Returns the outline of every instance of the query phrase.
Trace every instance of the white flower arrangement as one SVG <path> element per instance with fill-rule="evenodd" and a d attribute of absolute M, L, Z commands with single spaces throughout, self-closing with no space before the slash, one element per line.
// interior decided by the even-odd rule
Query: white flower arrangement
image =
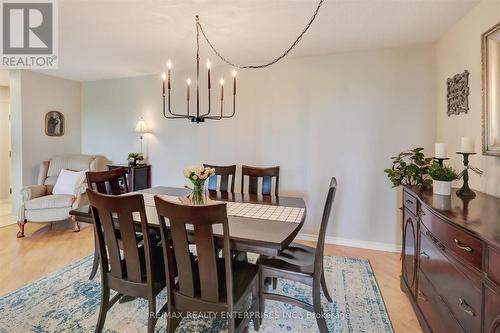
<path fill-rule="evenodd" d="M 199 166 L 196 166 L 192 167 L 187 167 L 184 171 L 184 176 L 193 182 L 199 181 L 203 181 L 207 179 L 211 176 L 215 174 L 215 170 L 216 169 L 207 167 Z"/>

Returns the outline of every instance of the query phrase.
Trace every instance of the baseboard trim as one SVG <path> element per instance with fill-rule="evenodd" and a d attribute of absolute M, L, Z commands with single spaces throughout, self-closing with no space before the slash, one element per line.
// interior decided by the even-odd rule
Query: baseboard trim
<path fill-rule="evenodd" d="M 368 249 L 381 251 L 392 252 L 401 252 L 401 245 L 387 243 L 358 240 L 338 237 L 326 236 L 325 241 L 327 244 L 331 244 L 347 246 Z M 295 238 L 301 240 L 312 241 L 316 241 L 318 237 L 317 235 L 301 233 Z"/>

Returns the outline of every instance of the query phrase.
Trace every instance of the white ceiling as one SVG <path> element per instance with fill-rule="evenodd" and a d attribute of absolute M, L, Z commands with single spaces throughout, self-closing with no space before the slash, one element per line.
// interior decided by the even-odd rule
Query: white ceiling
<path fill-rule="evenodd" d="M 235 62 L 247 64 L 268 60 L 280 54 L 300 33 L 315 9 L 317 1 L 309 0 L 154 0 L 59 0 L 59 69 L 48 73 L 58 76 L 83 81 L 143 75 L 162 72 L 166 59 L 171 58 L 176 70 L 194 67 L 195 37 L 194 16 L 198 14 L 209 37 L 222 53 Z M 297 57 L 367 49 L 383 48 L 434 41 L 476 4 L 479 0 L 326 0 L 314 24 L 290 56 Z M 202 43 L 201 59 L 209 57 L 215 63 L 215 57 Z"/>

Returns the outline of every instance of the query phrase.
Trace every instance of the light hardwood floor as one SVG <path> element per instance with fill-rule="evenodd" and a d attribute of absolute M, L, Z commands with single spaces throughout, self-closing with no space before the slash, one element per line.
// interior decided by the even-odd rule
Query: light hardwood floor
<path fill-rule="evenodd" d="M 11 198 L 7 199 L 0 199 L 0 227 L 6 226 L 9 225 L 16 223 L 16 219 L 12 214 Z"/>
<path fill-rule="evenodd" d="M 41 224 L 27 223 L 26 228 L 26 237 L 22 239 L 16 239 L 17 225 L 0 228 L 0 282 L 0 295 L 4 295 L 59 269 L 81 257 L 91 254 L 93 250 L 93 238 L 92 227 L 83 227 L 81 233 L 74 233 L 69 229 L 59 229 L 51 228 L 49 224 Z M 401 291 L 399 287 L 400 261 L 400 254 L 333 245 L 327 245 L 325 254 L 369 259 L 373 268 L 392 322 L 396 332 L 410 333 L 415 332 L 422 332 L 412 308 L 406 296 Z M 313 245 L 315 243 L 303 242 Z"/>

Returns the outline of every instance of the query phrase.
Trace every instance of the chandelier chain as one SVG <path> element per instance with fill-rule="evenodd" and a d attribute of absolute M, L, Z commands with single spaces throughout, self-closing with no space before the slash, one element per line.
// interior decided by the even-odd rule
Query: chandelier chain
<path fill-rule="evenodd" d="M 256 65 L 238 65 L 230 61 L 220 53 L 209 39 L 206 34 L 201 24 L 197 18 L 196 24 L 201 32 L 203 37 L 212 50 L 222 61 L 231 66 L 236 68 L 245 69 L 258 69 L 265 68 L 272 65 L 276 63 L 288 55 L 292 50 L 300 41 L 304 35 L 310 27 L 314 21 L 324 1 L 325 0 L 320 0 L 312 16 L 307 24 L 300 34 L 295 40 L 291 46 L 287 49 L 278 57 L 274 59 L 267 63 Z M 199 40 L 198 42 L 198 49 L 199 47 Z"/>

